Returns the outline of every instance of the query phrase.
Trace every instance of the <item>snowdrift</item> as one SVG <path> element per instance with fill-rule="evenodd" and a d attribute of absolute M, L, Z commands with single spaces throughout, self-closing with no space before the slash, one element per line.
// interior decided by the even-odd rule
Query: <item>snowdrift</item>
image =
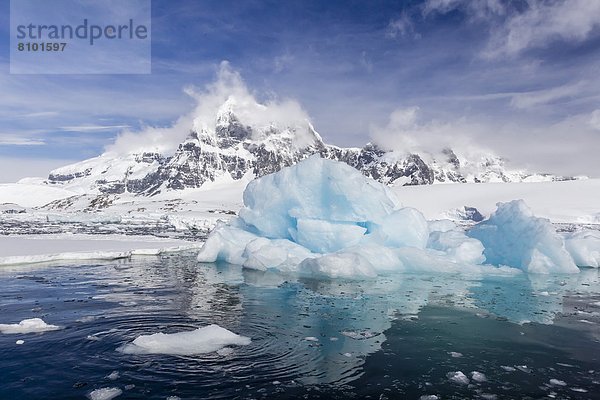
<path fill-rule="evenodd" d="M 402 208 L 400 202 L 387 187 L 363 175 L 346 164 L 314 156 L 293 166 L 252 181 L 244 191 L 244 206 L 238 216 L 226 224 L 220 224 L 210 235 L 197 256 L 200 262 L 223 261 L 258 270 L 277 269 L 287 272 L 336 278 L 368 278 L 394 271 L 417 271 L 515 274 L 521 270 L 533 273 L 575 273 L 579 270 L 561 235 L 557 234 L 548 220 L 536 218 L 522 200 L 499 205 L 496 213 L 466 233 L 449 221 L 427 222 L 422 213 L 413 208 Z M 574 237 L 569 248 L 577 251 L 577 258 L 593 265 L 594 255 L 589 256 L 592 240 L 586 238 L 584 247 Z"/>

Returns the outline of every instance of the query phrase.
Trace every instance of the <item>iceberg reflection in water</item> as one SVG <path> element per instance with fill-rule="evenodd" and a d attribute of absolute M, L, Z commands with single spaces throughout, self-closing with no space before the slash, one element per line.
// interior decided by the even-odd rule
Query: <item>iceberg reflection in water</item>
<path fill-rule="evenodd" d="M 509 398 L 526 393 L 539 397 L 554 392 L 564 397 L 586 396 L 598 387 L 600 364 L 600 281 L 597 269 L 583 269 L 580 274 L 491 276 L 451 274 L 394 274 L 363 281 L 351 281 L 301 278 L 272 271 L 257 271 L 226 264 L 197 264 L 194 255 L 177 254 L 88 265 L 12 266 L 0 270 L 0 323 L 15 323 L 35 316 L 65 329 L 40 334 L 0 335 L 0 398 L 39 398 L 84 396 L 95 389 L 111 386 L 121 389 L 127 398 L 206 397 L 226 398 L 301 397 L 343 398 L 347 395 L 396 397 L 430 395 L 467 397 L 486 394 Z M 190 331 L 213 323 L 252 340 L 248 345 L 228 347 L 226 351 L 190 356 L 159 354 L 121 354 L 117 349 L 142 335 Z M 471 381 L 464 387 L 448 378 L 460 371 Z M 567 382 L 565 386 L 549 384 L 551 379 Z M 15 345 L 16 339 L 24 340 L 24 345 Z M 52 372 L 60 368 L 60 376 Z"/>

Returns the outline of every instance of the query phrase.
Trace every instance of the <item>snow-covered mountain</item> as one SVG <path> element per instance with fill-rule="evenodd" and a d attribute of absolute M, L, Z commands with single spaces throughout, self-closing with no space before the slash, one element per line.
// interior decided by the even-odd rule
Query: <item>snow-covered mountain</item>
<path fill-rule="evenodd" d="M 171 153 L 144 150 L 130 151 L 124 154 L 110 151 L 91 159 L 57 169 L 50 173 L 46 183 L 53 186 L 60 186 L 83 193 L 110 194 L 129 193 L 150 196 L 166 191 L 200 187 L 207 182 L 229 179 L 238 180 L 245 176 L 263 176 L 295 163 L 314 154 L 327 158 L 345 162 L 368 176 L 386 184 L 395 185 L 417 185 L 452 182 L 512 182 L 561 180 L 566 179 L 545 174 L 531 174 L 524 171 L 507 169 L 502 158 L 489 154 L 468 158 L 448 148 L 437 154 L 388 151 L 370 143 L 362 148 L 342 148 L 324 143 L 321 137 L 307 120 L 288 123 L 283 118 L 273 121 L 251 117 L 265 112 L 266 106 L 255 102 L 239 101 L 232 95 L 217 110 L 212 121 L 204 117 L 194 119 L 187 138 Z"/>

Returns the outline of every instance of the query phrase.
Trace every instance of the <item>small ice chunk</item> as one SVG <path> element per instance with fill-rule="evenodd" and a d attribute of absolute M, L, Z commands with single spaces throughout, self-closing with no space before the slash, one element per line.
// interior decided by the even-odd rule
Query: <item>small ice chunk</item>
<path fill-rule="evenodd" d="M 518 365 L 514 367 L 523 372 L 527 373 L 531 373 L 533 371 L 530 368 L 525 365 Z"/>
<path fill-rule="evenodd" d="M 459 352 L 452 352 L 454 351 L 447 353 L 452 356 L 450 357 L 457 358 L 463 357 L 463 354 Z"/>
<path fill-rule="evenodd" d="M 181 398 L 177 396 L 169 396 L 165 399 L 168 400 L 181 400 Z"/>
<path fill-rule="evenodd" d="M 139 336 L 134 341 L 119 348 L 118 350 L 127 354 L 157 354 L 190 355 L 211 353 L 230 345 L 247 345 L 251 343 L 251 338 L 238 335 L 224 328 L 213 324 L 193 331 L 189 331 L 170 334 L 160 333 Z"/>
<path fill-rule="evenodd" d="M 423 395 L 419 397 L 419 400 L 437 400 L 440 398 L 436 395 Z"/>
<path fill-rule="evenodd" d="M 342 331 L 341 334 L 347 337 L 357 340 L 362 340 L 369 339 L 378 335 L 378 333 L 373 332 L 369 330 L 364 330 L 362 331 Z"/>
<path fill-rule="evenodd" d="M 117 388 L 100 388 L 102 389 L 97 389 L 93 391 L 88 394 L 88 398 L 91 400 L 111 400 L 119 396 L 123 393 L 121 389 Z"/>
<path fill-rule="evenodd" d="M 105 377 L 108 379 L 113 381 L 118 379 L 120 375 L 121 374 L 117 371 L 114 371 Z"/>
<path fill-rule="evenodd" d="M 20 339 L 16 341 L 16 344 L 19 345 L 23 345 L 25 342 L 26 341 Z"/>
<path fill-rule="evenodd" d="M 575 368 L 576 366 L 571 364 L 558 362 L 556 364 L 560 366 L 566 367 L 569 368 Z"/>
<path fill-rule="evenodd" d="M 471 377 L 473 381 L 481 383 L 487 381 L 487 377 L 482 373 L 477 371 L 473 371 L 472 373 L 471 371 Z"/>
<path fill-rule="evenodd" d="M 304 339 L 305 341 L 318 342 L 319 340 L 318 338 L 310 336 L 311 337 L 305 337 Z"/>
<path fill-rule="evenodd" d="M 58 330 L 62 327 L 48 324 L 39 318 L 32 318 L 23 320 L 17 324 L 0 324 L 0 332 L 6 334 L 18 334 L 35 333 Z"/>
<path fill-rule="evenodd" d="M 558 379 L 550 379 L 549 383 L 554 386 L 565 386 L 567 385 L 566 382 L 563 381 Z"/>
<path fill-rule="evenodd" d="M 514 367 L 510 366 L 501 366 L 502 369 L 508 372 L 513 372 L 517 370 Z"/>
<path fill-rule="evenodd" d="M 518 268 L 528 272 L 537 273 L 578 273 L 579 271 L 571 255 L 567 252 L 563 238 L 557 233 L 549 220 L 535 217 L 532 212 L 522 200 L 516 200 L 506 203 L 498 203 L 496 211 L 486 220 L 480 223 L 467 233 L 471 237 L 480 240 L 485 247 L 484 254 L 488 263 L 495 265 L 505 265 Z"/>
<path fill-rule="evenodd" d="M 469 378 L 462 372 L 460 371 L 457 371 L 453 372 L 449 372 L 447 375 L 448 379 L 453 382 L 457 384 L 464 385 L 468 385 L 470 382 Z"/>
<path fill-rule="evenodd" d="M 343 352 L 343 356 L 348 357 L 348 358 L 352 357 L 352 354 L 348 352 L 344 353 Z"/>
<path fill-rule="evenodd" d="M 577 387 L 574 387 L 570 388 L 571 391 L 583 393 L 587 393 L 589 391 L 586 389 Z"/>
<path fill-rule="evenodd" d="M 224 348 L 217 350 L 217 354 L 224 357 L 230 355 L 234 352 L 234 349 L 230 347 L 224 347 Z"/>

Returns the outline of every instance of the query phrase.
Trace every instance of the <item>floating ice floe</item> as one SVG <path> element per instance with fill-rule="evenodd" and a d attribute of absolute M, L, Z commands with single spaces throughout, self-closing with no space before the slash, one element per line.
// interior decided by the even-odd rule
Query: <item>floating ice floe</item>
<path fill-rule="evenodd" d="M 447 376 L 450 381 L 457 384 L 462 385 L 468 385 L 470 382 L 469 378 L 461 371 L 454 371 L 456 372 L 451 372 L 447 373 Z"/>
<path fill-rule="evenodd" d="M 88 394 L 88 398 L 91 400 L 111 400 L 119 396 L 123 393 L 121 389 L 117 388 L 101 388 L 93 391 Z"/>
<path fill-rule="evenodd" d="M 160 248 L 143 248 L 124 251 L 93 251 L 71 252 L 64 252 L 52 254 L 25 255 L 11 256 L 0 256 L 0 266 L 9 265 L 48 263 L 62 261 L 114 260 L 129 258 L 133 256 L 157 256 L 162 254 L 180 252 L 197 249 L 199 245 L 193 244 L 185 245 Z"/>
<path fill-rule="evenodd" d="M 134 341 L 119 348 L 120 352 L 128 354 L 159 354 L 182 355 L 195 355 L 216 352 L 228 346 L 233 345 L 243 346 L 252 343 L 250 338 L 238 335 L 224 328 L 214 324 L 195 330 L 170 334 L 160 333 L 139 336 Z"/>
<path fill-rule="evenodd" d="M 16 334 L 37 333 L 58 330 L 62 328 L 55 325 L 48 324 L 39 318 L 32 318 L 23 320 L 17 324 L 0 324 L 0 332 L 4 334 Z"/>
<path fill-rule="evenodd" d="M 32 264 L 49 262 L 62 261 L 96 260 L 113 260 L 127 258 L 131 257 L 132 253 L 131 251 L 120 252 L 108 251 L 95 251 L 93 252 L 70 252 L 51 254 L 19 256 L 0 257 L 0 265 Z"/>
<path fill-rule="evenodd" d="M 400 202 L 387 187 L 365 176 L 346 164 L 313 156 L 297 164 L 250 182 L 244 193 L 244 205 L 238 216 L 227 224 L 221 223 L 211 233 L 199 252 L 198 260 L 202 262 L 223 261 L 258 270 L 274 269 L 306 275 L 350 279 L 374 278 L 378 275 L 398 271 L 513 274 L 520 270 L 537 273 L 571 273 L 580 271 L 567 250 L 562 236 L 557 234 L 548 220 L 535 217 L 521 200 L 498 205 L 498 211 L 466 233 L 448 220 L 427 222 L 421 212 L 413 208 L 402 208 Z"/>
<path fill-rule="evenodd" d="M 473 381 L 481 383 L 487 381 L 487 379 L 486 375 L 480 372 L 476 371 L 472 371 L 471 373 L 471 377 Z"/>

